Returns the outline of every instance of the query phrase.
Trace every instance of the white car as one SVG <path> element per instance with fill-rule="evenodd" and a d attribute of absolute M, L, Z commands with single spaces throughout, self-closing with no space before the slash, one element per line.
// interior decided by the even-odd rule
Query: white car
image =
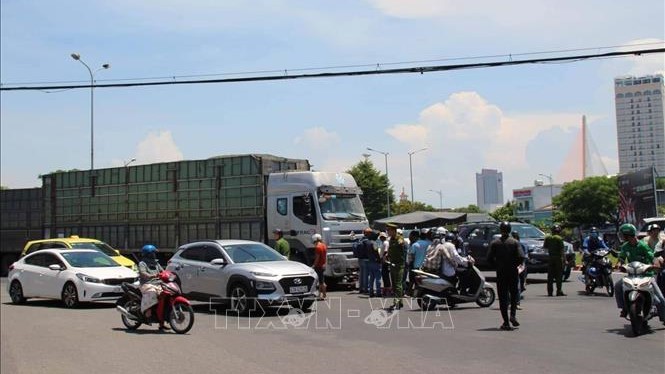
<path fill-rule="evenodd" d="M 229 303 L 231 308 L 241 314 L 246 314 L 253 310 L 257 302 L 263 306 L 280 306 L 287 304 L 302 310 L 309 310 L 318 295 L 318 277 L 313 269 L 299 262 L 289 261 L 273 249 L 262 243 L 244 240 L 211 240 L 191 243 L 182 246 L 168 262 L 167 270 L 176 273 L 183 292 L 191 299 L 208 302 L 216 300 Z"/>
<path fill-rule="evenodd" d="M 78 250 L 70 249 L 63 251 L 56 249 L 47 249 L 34 252 L 13 263 L 9 268 L 8 282 L 9 286 L 8 291 L 13 303 L 18 304 L 22 303 L 29 298 L 40 298 L 61 299 L 66 307 L 73 308 L 81 302 L 94 301 L 109 301 L 117 299 L 124 294 L 120 286 L 124 282 L 134 283 L 137 279 L 137 273 L 132 270 L 122 266 L 107 255 L 95 250 Z"/>

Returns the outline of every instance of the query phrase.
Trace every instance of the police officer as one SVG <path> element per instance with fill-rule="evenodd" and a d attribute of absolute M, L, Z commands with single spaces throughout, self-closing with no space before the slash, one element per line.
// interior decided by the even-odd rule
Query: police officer
<path fill-rule="evenodd" d="M 388 251 L 387 256 L 390 263 L 390 275 L 393 282 L 393 287 L 394 297 L 393 304 L 390 309 L 401 309 L 403 306 L 403 288 L 401 280 L 403 278 L 405 263 L 404 238 L 397 233 L 397 226 L 389 222 L 386 226 L 389 238 Z"/>
<path fill-rule="evenodd" d="M 510 223 L 505 221 L 500 223 L 500 227 L 501 237 L 492 241 L 488 251 L 487 260 L 489 264 L 496 267 L 496 281 L 500 307 L 503 323 L 500 328 L 502 330 L 512 330 L 511 324 L 516 327 L 520 325 L 516 318 L 517 303 L 519 299 L 519 295 L 518 284 L 519 280 L 518 271 L 518 266 L 523 263 L 525 257 L 520 245 L 514 238 L 510 237 L 511 229 Z M 508 317 L 508 306 L 510 302 L 510 320 Z"/>
<path fill-rule="evenodd" d="M 557 289 L 556 296 L 566 296 L 562 290 L 563 270 L 565 262 L 565 253 L 563 240 L 560 235 L 561 231 L 561 225 L 555 224 L 551 229 L 552 234 L 547 236 L 544 241 L 543 247 L 546 248 L 549 254 L 548 265 L 547 290 L 548 296 L 553 296 L 553 283 L 556 282 L 556 287 Z"/>
<path fill-rule="evenodd" d="M 281 229 L 277 228 L 273 230 L 275 242 L 274 249 L 282 255 L 290 259 L 290 246 L 287 240 L 283 237 L 283 233 Z"/>

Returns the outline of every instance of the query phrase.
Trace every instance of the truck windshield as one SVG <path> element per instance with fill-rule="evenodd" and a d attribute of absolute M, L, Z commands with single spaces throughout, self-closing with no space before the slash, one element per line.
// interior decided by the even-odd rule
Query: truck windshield
<path fill-rule="evenodd" d="M 358 195 L 352 194 L 332 194 L 320 193 L 318 199 L 321 212 L 324 219 L 329 220 L 347 220 L 352 221 L 365 220 L 366 218 L 362 204 L 362 203 Z"/>

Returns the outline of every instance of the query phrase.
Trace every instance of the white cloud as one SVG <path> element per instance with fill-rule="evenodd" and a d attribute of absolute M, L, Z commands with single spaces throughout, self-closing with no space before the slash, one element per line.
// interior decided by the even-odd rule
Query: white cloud
<path fill-rule="evenodd" d="M 323 127 L 315 127 L 306 129 L 305 128 L 303 135 L 294 139 L 294 144 L 297 145 L 306 147 L 312 150 L 316 150 L 324 152 L 330 151 L 334 151 L 340 143 L 340 138 L 337 133 L 328 131 Z"/>
<path fill-rule="evenodd" d="M 150 132 L 145 139 L 138 144 L 136 150 L 136 163 L 143 164 L 162 162 L 178 161 L 183 160 L 183 155 L 174 141 L 171 131 L 165 130 L 167 131 Z"/>
<path fill-rule="evenodd" d="M 582 113 L 529 113 L 507 114 L 498 106 L 489 102 L 476 92 L 459 92 L 451 95 L 444 101 L 430 106 L 422 110 L 416 123 L 395 125 L 385 130 L 388 134 L 411 149 L 418 147 L 429 147 L 426 156 L 414 157 L 414 175 L 414 184 L 420 186 L 415 198 L 424 200 L 427 189 L 443 189 L 447 201 L 460 201 L 475 202 L 475 184 L 474 173 L 484 168 L 498 169 L 504 173 L 504 191 L 508 197 L 512 189 L 528 185 L 540 173 L 547 173 L 543 165 L 560 165 L 570 151 L 570 132 L 579 129 Z M 400 170 L 391 175 L 391 181 L 398 193 L 404 185 L 409 191 L 410 179 L 407 157 L 406 162 L 395 160 L 391 170 Z M 527 156 L 527 148 L 541 133 L 558 128 L 558 136 L 544 149 L 538 149 Z"/>

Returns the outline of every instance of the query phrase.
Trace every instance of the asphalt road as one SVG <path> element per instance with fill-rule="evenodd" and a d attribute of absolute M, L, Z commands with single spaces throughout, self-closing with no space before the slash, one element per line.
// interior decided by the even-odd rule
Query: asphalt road
<path fill-rule="evenodd" d="M 415 302 L 390 318 L 382 312 L 379 298 L 371 300 L 350 291 L 331 292 L 328 304 L 319 302 L 315 312 L 305 315 L 272 311 L 262 318 L 227 316 L 221 307 L 216 313 L 206 304 L 196 304 L 196 323 L 188 335 L 178 335 L 143 326 L 136 332 L 126 332 L 112 303 L 89 304 L 74 310 L 63 309 L 58 301 L 32 300 L 24 305 L 10 305 L 5 277 L 1 282 L 1 349 L 0 372 L 5 373 L 120 373 L 132 372 L 225 373 L 313 373 L 403 373 L 407 372 L 486 373 L 616 373 L 633 372 L 662 374 L 665 370 L 665 327 L 657 321 L 651 320 L 652 332 L 633 338 L 627 321 L 619 318 L 613 299 L 603 295 L 584 296 L 581 282 L 572 279 L 563 286 L 568 297 L 547 297 L 541 275 L 530 275 L 537 282 L 529 285 L 518 318 L 522 325 L 519 329 L 511 332 L 499 331 L 500 317 L 497 302 L 488 309 L 482 309 L 473 304 L 460 305 L 449 311 L 444 308 L 425 314 L 419 311 Z"/>

